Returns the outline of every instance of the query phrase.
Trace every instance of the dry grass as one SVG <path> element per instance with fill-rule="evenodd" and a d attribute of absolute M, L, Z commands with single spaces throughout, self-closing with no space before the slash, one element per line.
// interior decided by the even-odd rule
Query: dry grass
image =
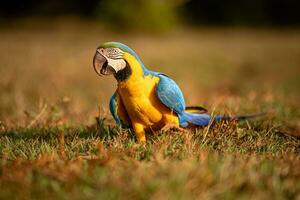
<path fill-rule="evenodd" d="M 298 30 L 203 29 L 197 30 L 189 29 L 158 35 L 152 35 L 144 33 L 113 33 L 96 24 L 61 20 L 56 22 L 15 24 L 0 30 L 0 72 L 3 76 L 0 80 L 0 189 L 0 199 L 64 199 L 68 198 L 79 199 L 204 199 L 296 199 L 300 199 L 299 140 L 300 38 Z M 172 132 L 148 136 L 148 143 L 143 146 L 137 145 L 131 132 L 117 128 L 107 110 L 108 99 L 115 89 L 116 82 L 111 78 L 98 78 L 92 69 L 91 62 L 95 48 L 100 44 L 112 40 L 121 41 L 133 47 L 145 63 L 153 69 L 168 74 L 180 84 L 189 105 L 203 105 L 215 113 L 240 114 L 261 111 L 273 111 L 271 115 L 252 121 L 239 124 L 232 122 L 207 129 L 191 130 L 186 133 Z"/>

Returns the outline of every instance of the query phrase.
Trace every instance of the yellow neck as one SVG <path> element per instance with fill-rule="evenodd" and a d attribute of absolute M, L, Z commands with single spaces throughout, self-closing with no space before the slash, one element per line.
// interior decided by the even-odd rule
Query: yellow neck
<path fill-rule="evenodd" d="M 145 92 L 142 90 L 145 90 L 144 81 L 143 71 L 142 67 L 135 57 L 128 53 L 124 53 L 123 57 L 131 68 L 131 74 L 128 79 L 124 80 L 125 81 L 118 82 L 118 90 L 124 91 L 123 92 L 123 94 L 131 95 L 136 96 L 140 96 L 140 95 Z"/>
<path fill-rule="evenodd" d="M 132 73 L 128 80 L 126 80 L 126 81 L 138 79 L 143 78 L 143 71 L 142 67 L 138 61 L 137 61 L 135 57 L 128 53 L 124 53 L 123 57 L 125 60 L 129 65 L 131 69 Z"/>

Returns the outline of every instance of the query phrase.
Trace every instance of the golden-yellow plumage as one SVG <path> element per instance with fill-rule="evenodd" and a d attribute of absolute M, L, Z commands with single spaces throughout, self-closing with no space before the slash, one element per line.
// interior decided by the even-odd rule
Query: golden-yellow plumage
<path fill-rule="evenodd" d="M 152 130 L 157 130 L 161 128 L 167 124 L 173 124 L 179 127 L 179 121 L 177 115 L 173 113 L 170 109 L 161 103 L 156 94 L 156 87 L 159 81 L 159 77 L 154 77 L 150 75 L 146 76 L 143 76 L 143 72 L 141 67 L 137 60 L 130 53 L 125 53 L 123 56 L 127 63 L 130 65 L 132 72 L 131 76 L 126 80 L 118 83 L 117 93 L 118 99 L 118 114 L 122 120 L 126 122 L 130 121 L 138 140 L 143 143 L 146 139 L 145 136 L 145 132 Z"/>

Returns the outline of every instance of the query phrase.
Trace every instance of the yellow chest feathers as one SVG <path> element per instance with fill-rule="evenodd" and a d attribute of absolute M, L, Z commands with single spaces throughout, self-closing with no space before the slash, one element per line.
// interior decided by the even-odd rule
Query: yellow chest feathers
<path fill-rule="evenodd" d="M 137 123 L 142 124 L 146 127 L 153 126 L 159 126 L 168 123 L 178 122 L 177 116 L 173 114 L 171 110 L 164 105 L 158 98 L 156 91 L 156 87 L 159 81 L 159 77 L 157 77 L 150 75 L 144 76 L 142 68 L 138 62 L 134 57 L 129 54 L 125 54 L 124 57 L 130 66 L 132 72 L 128 79 L 125 80 L 118 83 L 118 87 L 117 91 L 120 96 L 129 117 L 132 123 Z"/>
<path fill-rule="evenodd" d="M 130 79 L 120 83 L 118 86 L 118 92 L 121 97 L 122 101 L 129 116 L 132 121 L 136 121 L 142 123 L 146 125 L 151 125 L 161 120 L 162 116 L 162 112 L 166 109 L 162 107 L 164 107 L 157 97 L 156 92 L 156 86 L 159 80 L 160 79 L 157 77 L 148 76 L 144 77 L 137 78 L 131 77 Z"/>
<path fill-rule="evenodd" d="M 159 81 L 159 78 L 151 75 L 145 76 L 143 74 L 143 70 L 140 64 L 134 57 L 129 54 L 125 54 L 124 57 L 130 66 L 132 72 L 130 76 L 127 80 L 122 81 L 118 83 L 118 93 L 120 96 L 131 121 L 141 123 L 148 126 L 158 122 L 161 120 L 164 112 L 169 112 L 167 108 L 160 101 L 157 96 L 156 91 L 156 87 Z"/>

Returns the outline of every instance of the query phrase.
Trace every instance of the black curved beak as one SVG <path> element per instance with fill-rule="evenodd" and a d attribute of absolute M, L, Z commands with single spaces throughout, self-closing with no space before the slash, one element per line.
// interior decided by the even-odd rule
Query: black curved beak
<path fill-rule="evenodd" d="M 99 49 L 98 48 L 94 56 L 93 61 L 93 66 L 96 73 L 101 76 L 104 75 L 109 75 L 113 73 L 112 67 L 109 66 L 108 63 L 107 59 L 101 54 Z"/>

